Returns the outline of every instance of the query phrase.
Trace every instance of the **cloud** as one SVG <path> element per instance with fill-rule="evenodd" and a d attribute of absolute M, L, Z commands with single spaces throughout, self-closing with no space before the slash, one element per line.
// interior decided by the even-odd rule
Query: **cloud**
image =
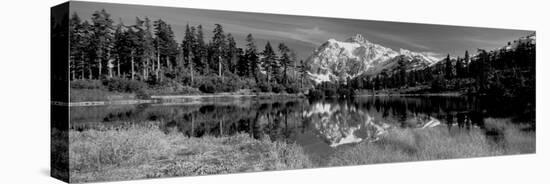
<path fill-rule="evenodd" d="M 367 31 L 369 34 L 384 40 L 388 40 L 406 45 L 413 48 L 402 48 L 405 49 L 413 49 L 432 50 L 430 47 L 422 44 L 420 44 L 410 40 L 411 39 L 401 36 L 397 36 L 399 35 L 385 33 L 372 31 Z"/>
<path fill-rule="evenodd" d="M 309 28 L 301 28 L 283 27 L 276 29 L 260 28 L 242 25 L 232 24 L 228 24 L 230 25 L 226 25 L 227 30 L 231 30 L 231 32 L 238 32 L 242 34 L 246 34 L 251 33 L 269 39 L 287 40 L 289 39 L 307 43 L 312 45 L 316 47 L 320 45 L 327 40 L 326 36 L 331 34 L 326 31 L 322 30 L 318 27 Z"/>
<path fill-rule="evenodd" d="M 433 52 L 422 52 L 425 54 L 430 57 L 437 58 L 439 60 L 443 59 L 445 56 L 444 54 Z"/>

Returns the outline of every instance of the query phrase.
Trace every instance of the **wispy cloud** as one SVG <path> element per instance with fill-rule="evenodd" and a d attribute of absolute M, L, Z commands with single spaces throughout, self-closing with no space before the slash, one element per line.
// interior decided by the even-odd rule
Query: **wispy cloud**
<path fill-rule="evenodd" d="M 414 41 L 410 40 L 410 38 L 405 37 L 393 34 L 384 33 L 382 32 L 368 31 L 366 32 L 370 34 L 369 35 L 377 37 L 384 40 L 389 40 L 394 42 L 403 44 L 406 46 L 411 47 L 409 48 L 402 48 L 405 49 L 415 49 L 430 50 L 432 49 L 428 46 L 421 44 L 418 43 Z"/>

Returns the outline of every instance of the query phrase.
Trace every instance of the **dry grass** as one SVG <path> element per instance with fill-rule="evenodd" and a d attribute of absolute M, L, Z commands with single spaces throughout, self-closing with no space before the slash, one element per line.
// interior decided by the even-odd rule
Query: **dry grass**
<path fill-rule="evenodd" d="M 266 140 L 255 140 L 243 134 L 226 137 L 215 137 L 207 136 L 200 138 L 190 138 L 175 132 L 165 134 L 154 126 L 147 127 L 135 126 L 126 129 L 90 130 L 82 132 L 70 131 L 70 160 L 71 182 L 80 182 L 135 179 L 142 178 L 215 174 L 256 171 L 305 168 L 311 167 L 311 164 L 299 146 L 291 144 L 277 143 Z"/>
<path fill-rule="evenodd" d="M 72 89 L 71 87 L 70 92 L 70 102 L 74 102 L 95 101 L 105 101 L 122 100 L 135 99 L 137 98 L 135 94 L 118 92 L 108 91 L 104 89 Z"/>
<path fill-rule="evenodd" d="M 443 127 L 428 129 L 393 129 L 379 141 L 375 142 L 366 142 L 347 149 L 339 150 L 330 160 L 328 166 L 339 166 L 382 163 L 411 161 L 434 160 L 444 159 L 463 158 L 531 153 L 535 153 L 535 134 L 520 131 L 518 126 L 510 123 L 509 121 L 500 119 L 487 119 L 485 124 L 494 124 L 498 125 L 503 135 L 502 142 L 495 142 L 488 139 L 482 130 L 476 129 L 452 134 Z"/>

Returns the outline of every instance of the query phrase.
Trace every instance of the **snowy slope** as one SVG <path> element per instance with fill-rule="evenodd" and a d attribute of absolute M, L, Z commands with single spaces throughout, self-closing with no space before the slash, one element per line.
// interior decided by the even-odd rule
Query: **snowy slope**
<path fill-rule="evenodd" d="M 429 66 L 439 61 L 439 59 L 431 56 L 427 53 L 413 52 L 408 50 L 402 49 L 398 52 L 391 49 L 368 41 L 361 35 L 359 34 L 344 41 L 338 41 L 334 39 L 330 39 L 319 47 L 307 60 L 309 67 L 309 72 L 311 79 L 318 83 L 325 81 L 344 81 L 348 78 L 353 78 L 362 74 L 373 75 L 379 73 L 384 69 L 390 69 L 396 65 L 399 56 L 403 56 L 408 62 L 408 68 L 413 69 Z"/>

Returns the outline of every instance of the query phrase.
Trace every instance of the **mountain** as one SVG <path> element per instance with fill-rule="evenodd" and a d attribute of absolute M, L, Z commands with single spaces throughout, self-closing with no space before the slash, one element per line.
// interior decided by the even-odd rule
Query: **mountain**
<path fill-rule="evenodd" d="M 374 75 L 379 73 L 385 69 L 390 70 L 397 68 L 399 65 L 399 60 L 403 60 L 402 65 L 404 64 L 407 70 L 418 69 L 432 65 L 441 60 L 426 53 L 414 52 L 407 50 L 401 48 L 398 52 L 391 49 L 368 41 L 362 35 L 359 34 L 344 41 L 338 41 L 334 39 L 330 39 L 319 47 L 306 61 L 309 67 L 309 74 L 312 80 L 318 83 L 325 81 L 344 81 L 348 78 L 353 78 L 363 74 L 368 75 Z"/>

